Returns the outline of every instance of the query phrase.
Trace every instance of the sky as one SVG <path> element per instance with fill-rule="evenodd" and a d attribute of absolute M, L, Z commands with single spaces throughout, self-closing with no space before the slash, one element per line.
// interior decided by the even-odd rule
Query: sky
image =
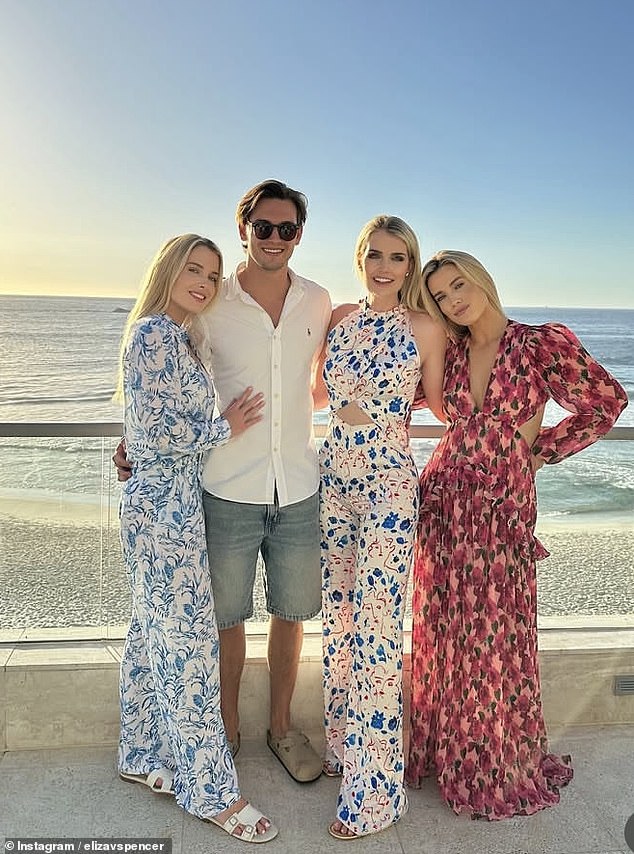
<path fill-rule="evenodd" d="M 630 57 L 634 34 L 634 4 L 629 0 L 395 0 L 330 0 L 285 2 L 281 0 L 0 0 L 0 293 L 135 296 L 146 266 L 160 245 L 175 234 L 192 231 L 210 236 L 221 246 L 229 269 L 243 258 L 233 215 L 238 198 L 251 186 L 271 176 L 305 192 L 309 200 L 308 224 L 291 266 L 329 288 L 335 303 L 359 297 L 361 290 L 352 266 L 353 245 L 363 224 L 379 212 L 400 215 L 417 231 L 423 258 L 444 247 L 474 253 L 493 274 L 505 305 L 634 307 L 634 64 Z"/>

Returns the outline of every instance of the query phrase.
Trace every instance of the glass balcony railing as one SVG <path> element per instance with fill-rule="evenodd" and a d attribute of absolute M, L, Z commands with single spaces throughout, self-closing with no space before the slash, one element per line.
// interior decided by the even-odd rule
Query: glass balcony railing
<path fill-rule="evenodd" d="M 118 422 L 62 423 L 0 423 L 0 636 L 34 638 L 53 632 L 70 637 L 121 637 L 129 616 L 129 590 L 120 551 L 118 529 L 119 484 L 110 458 L 123 428 Z M 634 427 L 616 428 L 603 440 L 562 465 L 542 469 L 537 476 L 540 501 L 538 534 L 551 553 L 551 558 L 540 564 L 538 581 L 541 616 L 634 615 Z M 439 426 L 411 425 L 412 445 L 418 465 L 422 467 L 444 429 Z M 266 619 L 261 592 L 256 599 L 255 620 Z M 324 425 L 315 423 L 317 437 L 323 435 Z"/>
<path fill-rule="evenodd" d="M 129 617 L 130 596 L 120 550 L 118 534 L 118 506 L 120 491 L 111 457 L 122 426 L 116 423 L 0 425 L 0 580 L 2 592 L 0 599 L 0 631 L 6 632 L 65 629 L 71 635 L 118 636 Z"/>

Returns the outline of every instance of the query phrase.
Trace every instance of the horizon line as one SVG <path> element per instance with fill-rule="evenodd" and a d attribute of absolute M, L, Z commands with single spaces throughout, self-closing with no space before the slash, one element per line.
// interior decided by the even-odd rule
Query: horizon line
<path fill-rule="evenodd" d="M 137 298 L 134 296 L 91 295 L 85 294 L 81 295 L 75 294 L 52 294 L 48 293 L 40 294 L 30 294 L 10 293 L 0 292 L 0 297 L 10 297 L 28 299 L 104 299 L 115 301 L 129 301 L 134 302 Z M 518 305 L 507 305 L 511 309 L 517 308 L 522 309 L 568 309 L 599 310 L 615 310 L 634 311 L 634 305 L 630 306 L 600 305 L 564 305 L 544 304 Z"/>

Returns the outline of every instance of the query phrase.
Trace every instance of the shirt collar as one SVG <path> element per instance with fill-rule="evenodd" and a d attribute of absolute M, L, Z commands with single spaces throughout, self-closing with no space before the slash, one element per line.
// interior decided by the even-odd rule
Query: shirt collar
<path fill-rule="evenodd" d="M 236 268 L 225 280 L 226 294 L 226 299 L 238 299 L 245 294 L 239 282 L 238 274 L 245 266 L 244 262 L 240 262 Z M 299 288 L 302 292 L 305 288 L 302 278 L 296 274 L 290 267 L 288 270 L 290 281 L 290 289 L 294 289 Z"/>

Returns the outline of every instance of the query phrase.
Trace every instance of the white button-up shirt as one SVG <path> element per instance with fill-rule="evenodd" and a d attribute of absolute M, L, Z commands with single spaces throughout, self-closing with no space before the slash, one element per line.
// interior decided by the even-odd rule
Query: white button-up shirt
<path fill-rule="evenodd" d="M 325 288 L 290 271 L 290 284 L 278 325 L 274 326 L 268 314 L 240 285 L 237 275 L 237 271 L 224 280 L 212 308 L 203 318 L 204 329 L 211 351 L 209 361 L 217 396 L 217 407 L 221 413 L 248 385 L 265 396 L 262 420 L 222 447 L 214 448 L 206 454 L 203 476 L 203 487 L 217 497 L 243 503 L 272 504 L 276 487 L 280 507 L 306 499 L 317 491 L 319 474 L 312 424 L 311 368 L 321 349 L 330 321 L 331 301 Z"/>

